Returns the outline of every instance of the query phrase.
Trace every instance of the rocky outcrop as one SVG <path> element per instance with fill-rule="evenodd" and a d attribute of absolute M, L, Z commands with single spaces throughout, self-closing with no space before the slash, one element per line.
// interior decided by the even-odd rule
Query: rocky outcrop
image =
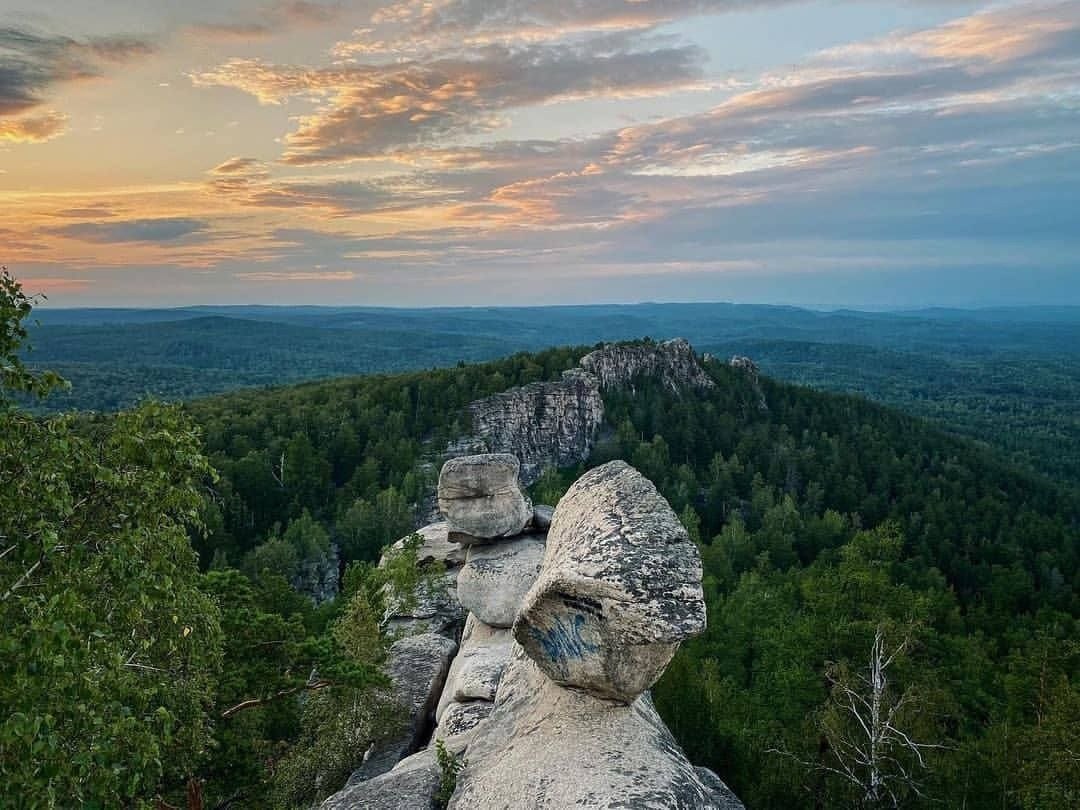
<path fill-rule="evenodd" d="M 472 424 L 472 434 L 447 448 L 449 456 L 487 452 L 512 454 L 521 461 L 521 480 L 527 485 L 537 480 L 544 468 L 572 466 L 584 462 L 591 452 L 605 414 L 601 391 L 633 384 L 642 375 L 651 375 L 673 390 L 713 387 L 714 383 L 698 362 L 690 344 L 681 338 L 660 343 L 611 344 L 583 356 L 579 367 L 565 371 L 559 381 L 531 383 L 472 403 L 468 409 Z"/>
<path fill-rule="evenodd" d="M 596 379 L 576 369 L 564 373 L 561 381 L 532 383 L 472 403 L 469 408 L 474 434 L 465 446 L 485 448 L 493 452 L 511 453 L 522 461 L 521 478 L 526 485 L 536 480 L 545 467 L 571 466 L 584 461 L 588 456 L 603 418 L 603 405 Z"/>
<path fill-rule="evenodd" d="M 510 454 L 496 453 L 460 457 L 449 460 L 443 467 L 438 481 L 438 502 L 448 525 L 450 539 L 465 543 L 477 542 L 519 534 L 532 518 L 532 506 L 518 484 L 520 464 L 517 457 Z"/>
<path fill-rule="evenodd" d="M 557 683 L 581 689 L 601 697 L 630 703 L 658 679 L 683 639 L 700 633 L 706 627 L 700 558 L 678 518 L 652 483 L 623 461 L 615 461 L 589 471 L 570 488 L 554 512 L 542 572 L 523 601 L 513 635 L 546 674 Z"/>
<path fill-rule="evenodd" d="M 661 383 L 673 391 L 677 392 L 686 388 L 712 388 L 715 384 L 699 363 L 691 345 L 685 339 L 677 338 L 659 343 L 617 344 L 609 345 L 585 355 L 580 362 L 580 367 L 597 379 L 602 390 L 632 385 L 637 378 L 644 376 Z"/>
<path fill-rule="evenodd" d="M 684 528 L 652 484 L 624 462 L 613 462 L 583 475 L 554 509 L 548 534 L 523 534 L 469 547 L 457 580 L 461 600 L 471 610 L 435 710 L 436 728 L 430 745 L 375 778 L 349 786 L 325 802 L 324 810 L 396 807 L 431 808 L 439 785 L 439 768 L 433 753 L 437 740 L 464 764 L 449 806 L 453 810 L 672 808 L 679 810 L 741 810 L 742 806 L 712 772 L 691 765 L 655 710 L 647 690 L 661 674 L 682 639 L 701 631 L 705 621 L 700 562 Z M 430 553 L 453 558 L 438 531 L 431 531 Z M 480 498 L 486 486 L 505 486 L 493 478 L 469 491 Z M 418 672 L 428 670 L 418 661 L 411 664 Z"/>
<path fill-rule="evenodd" d="M 339 569 L 340 563 L 338 547 L 331 543 L 324 551 L 302 560 L 290 582 L 291 586 L 297 591 L 310 597 L 316 605 L 334 599 L 338 592 Z"/>
<path fill-rule="evenodd" d="M 730 359 L 729 363 L 730 367 L 739 371 L 746 375 L 750 382 L 756 398 L 756 404 L 759 410 L 767 412 L 768 408 L 760 382 L 760 374 L 758 366 L 750 357 L 735 355 Z"/>
<path fill-rule="evenodd" d="M 440 785 L 441 773 L 434 751 L 426 749 L 401 761 L 391 770 L 371 779 L 353 784 L 327 798 L 320 806 L 320 810 L 421 810 L 439 810 L 435 800 Z"/>
<path fill-rule="evenodd" d="M 718 810 L 742 806 L 723 802 L 700 778 L 644 694 L 629 705 L 599 699 L 580 691 L 563 688 L 546 677 L 519 646 L 500 686 L 495 708 L 467 750 L 465 768 L 458 778 L 458 788 L 449 804 L 450 810 L 503 810 L 510 808 L 557 810 L 568 808 L 654 808 L 658 810 Z"/>

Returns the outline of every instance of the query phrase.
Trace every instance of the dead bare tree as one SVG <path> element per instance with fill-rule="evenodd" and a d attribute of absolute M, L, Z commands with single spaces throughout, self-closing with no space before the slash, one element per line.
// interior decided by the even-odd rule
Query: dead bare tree
<path fill-rule="evenodd" d="M 897 695 L 890 687 L 889 670 L 910 647 L 910 635 L 890 648 L 884 627 L 877 625 L 866 670 L 854 671 L 841 664 L 830 664 L 825 671 L 831 694 L 820 719 L 822 738 L 817 761 L 808 761 L 785 751 L 771 749 L 772 753 L 778 753 L 795 759 L 813 771 L 839 777 L 853 787 L 861 805 L 867 807 L 900 807 L 906 796 L 924 796 L 920 778 L 928 769 L 925 754 L 929 749 L 940 749 L 946 746 L 917 741 L 903 724 L 920 706 L 919 693 L 912 687 Z"/>

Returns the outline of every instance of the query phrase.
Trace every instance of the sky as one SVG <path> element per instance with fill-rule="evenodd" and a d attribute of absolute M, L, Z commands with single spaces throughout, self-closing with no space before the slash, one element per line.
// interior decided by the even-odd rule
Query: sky
<path fill-rule="evenodd" d="M 420 306 L 710 300 L 879 308 L 1080 303 L 1080 2 L 645 0 L 0 0 L 0 261 L 51 306 L 165 306 L 243 303 Z"/>

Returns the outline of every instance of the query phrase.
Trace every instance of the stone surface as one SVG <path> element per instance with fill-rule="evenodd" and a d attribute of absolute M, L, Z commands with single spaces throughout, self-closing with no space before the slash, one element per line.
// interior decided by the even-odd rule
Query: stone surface
<path fill-rule="evenodd" d="M 554 510 L 554 507 L 546 505 L 534 505 L 533 516 L 531 525 L 533 529 L 546 532 L 550 525 Z"/>
<path fill-rule="evenodd" d="M 438 483 L 438 499 L 440 510 L 445 515 L 450 533 L 460 533 L 479 540 L 498 538 L 519 534 L 532 516 L 532 506 L 522 491 L 518 482 L 520 464 L 515 456 L 503 453 L 493 453 L 449 459 L 443 466 Z M 451 539 L 457 539 L 454 534 L 450 534 Z"/>
<path fill-rule="evenodd" d="M 320 810 L 411 810 L 437 810 L 435 799 L 439 789 L 441 773 L 433 750 L 427 749 L 403 760 L 392 769 L 372 779 L 351 785 L 327 798 L 320 806 Z"/>
<path fill-rule="evenodd" d="M 310 597 L 316 605 L 334 599 L 337 595 L 340 570 L 339 550 L 336 544 L 330 544 L 329 548 L 314 557 L 303 559 L 290 583 L 295 590 Z"/>
<path fill-rule="evenodd" d="M 434 711 L 444 686 L 451 660 L 457 649 L 457 643 L 443 636 L 429 633 L 400 639 L 390 647 L 384 669 L 391 682 L 392 696 L 401 708 L 401 716 L 385 736 L 375 742 L 366 760 L 350 777 L 348 785 L 372 778 L 391 769 L 402 759 L 418 750 L 427 740 L 434 723 Z"/>
<path fill-rule="evenodd" d="M 729 361 L 730 366 L 746 375 L 750 382 L 756 399 L 757 408 L 762 411 L 767 411 L 768 408 L 760 382 L 760 375 L 758 366 L 751 358 L 743 356 L 735 355 Z"/>
<path fill-rule="evenodd" d="M 597 696 L 630 703 L 659 678 L 681 641 L 705 628 L 705 607 L 701 585 L 702 571 L 698 552 L 672 510 L 650 481 L 624 462 L 614 461 L 585 473 L 569 490 L 556 508 L 547 540 L 547 550 L 542 571 L 527 595 L 513 629 L 514 636 L 550 678 L 558 683 L 583 689 Z"/>
<path fill-rule="evenodd" d="M 456 755 L 460 755 L 467 751 L 468 747 L 482 731 L 484 722 L 493 710 L 494 702 L 476 700 L 461 703 L 455 702 L 450 703 L 443 714 L 442 721 L 436 729 L 435 737 L 445 745 L 447 749 Z"/>
<path fill-rule="evenodd" d="M 457 583 L 458 598 L 464 608 L 488 625 L 507 628 L 512 625 L 526 594 L 536 579 L 544 558 L 545 536 L 541 534 L 532 534 L 501 541 L 488 545 L 474 545 L 469 547 L 466 562 L 459 572 Z"/>
<path fill-rule="evenodd" d="M 603 419 L 604 411 L 597 380 L 579 369 L 571 369 L 563 374 L 559 381 L 531 383 L 472 403 L 469 407 L 474 435 L 456 445 L 461 449 L 481 446 L 492 452 L 514 454 L 521 462 L 520 476 L 523 483 L 530 484 L 537 480 L 544 467 L 573 465 L 586 460 Z"/>
<path fill-rule="evenodd" d="M 502 682 L 495 708 L 467 749 L 466 766 L 458 778 L 458 787 L 449 805 L 450 810 L 507 810 L 526 807 L 530 810 L 563 810 L 567 808 L 620 808 L 624 810 L 719 810 L 730 807 L 715 800 L 713 790 L 704 785 L 645 695 L 629 705 L 602 700 L 577 690 L 566 689 L 548 679 L 518 646 Z"/>
<path fill-rule="evenodd" d="M 423 581 L 411 599 L 406 599 L 404 595 L 387 593 L 387 612 L 384 618 L 384 631 L 391 636 L 406 636 L 432 632 L 456 639 L 464 625 L 467 613 L 457 599 L 456 590 L 457 571 L 451 569 L 432 586 Z"/>
<path fill-rule="evenodd" d="M 714 799 L 719 807 L 723 810 L 745 810 L 744 806 L 731 789 L 710 769 L 700 766 L 695 766 L 695 771 L 703 785 L 712 791 Z"/>
<path fill-rule="evenodd" d="M 441 723 L 445 709 L 453 702 L 465 702 L 473 700 L 493 701 L 510 653 L 513 641 L 509 630 L 489 626 L 470 615 L 467 621 L 458 655 L 453 659 L 436 712 L 436 721 Z"/>
<path fill-rule="evenodd" d="M 584 356 L 580 362 L 581 368 L 596 378 L 602 390 L 632 385 L 636 378 L 646 376 L 661 383 L 676 392 L 686 388 L 711 388 L 716 386 L 698 361 L 692 347 L 685 339 L 676 338 L 659 343 L 649 342 L 629 345 L 623 344 L 607 345 Z"/>
<path fill-rule="evenodd" d="M 450 541 L 448 524 L 444 521 L 439 521 L 416 530 L 415 534 L 421 535 L 423 541 L 418 550 L 418 563 L 423 564 L 433 562 L 439 562 L 449 569 L 460 567 L 465 562 L 465 549 L 458 543 Z M 393 544 L 394 548 L 401 549 L 410 535 L 399 540 Z"/>

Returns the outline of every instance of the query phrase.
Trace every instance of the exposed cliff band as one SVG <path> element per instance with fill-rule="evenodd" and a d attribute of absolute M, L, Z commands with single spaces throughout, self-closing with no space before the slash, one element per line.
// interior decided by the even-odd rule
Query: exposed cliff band
<path fill-rule="evenodd" d="M 521 481 L 527 485 L 536 480 L 544 468 L 572 466 L 588 459 L 604 417 L 603 391 L 631 385 L 645 375 L 674 391 L 713 387 L 714 383 L 699 363 L 689 342 L 679 338 L 657 343 L 606 346 L 583 356 L 578 367 L 564 372 L 560 381 L 531 383 L 472 403 L 468 409 L 473 425 L 472 435 L 447 448 L 449 456 L 482 452 L 512 454 L 521 461 Z"/>

